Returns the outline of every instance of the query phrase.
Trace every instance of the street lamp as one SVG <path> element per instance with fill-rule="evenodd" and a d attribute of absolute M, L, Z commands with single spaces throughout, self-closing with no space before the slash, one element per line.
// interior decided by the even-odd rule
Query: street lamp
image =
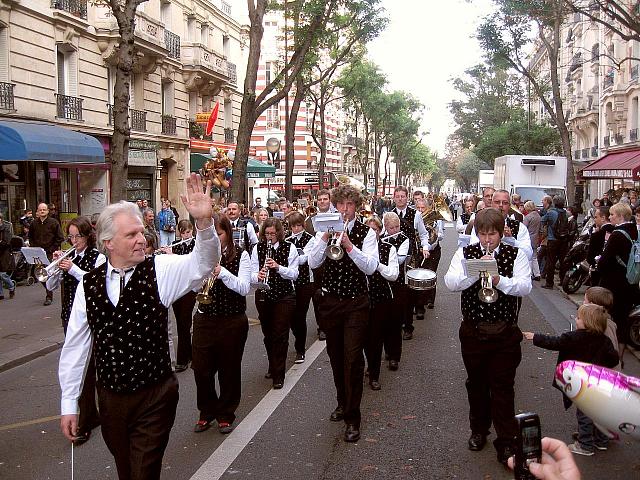
<path fill-rule="evenodd" d="M 268 164 L 273 164 L 276 169 L 279 169 L 280 165 L 280 155 L 281 141 L 274 137 L 272 137 L 267 140 L 266 144 Z M 270 192 L 270 178 L 267 179 L 268 190 L 267 199 L 267 203 L 269 202 Z"/>

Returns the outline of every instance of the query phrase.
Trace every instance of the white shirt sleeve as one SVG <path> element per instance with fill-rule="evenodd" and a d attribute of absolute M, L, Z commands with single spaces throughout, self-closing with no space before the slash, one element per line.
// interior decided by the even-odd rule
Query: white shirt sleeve
<path fill-rule="evenodd" d="M 238 276 L 233 275 L 230 271 L 223 267 L 221 267 L 220 273 L 218 279 L 223 282 L 226 287 L 245 297 L 249 293 L 251 285 L 251 260 L 248 252 L 243 251 L 241 255 Z"/>
<path fill-rule="evenodd" d="M 323 232 L 317 232 L 314 239 L 313 243 L 309 242 L 305 247 L 304 251 L 307 256 L 308 263 L 310 268 L 318 268 L 325 260 L 325 251 L 327 246 L 327 242 L 322 239 Z"/>
<path fill-rule="evenodd" d="M 456 222 L 456 229 L 458 233 L 464 233 L 465 230 L 467 226 L 462 223 L 462 218 L 460 217 L 459 216 Z"/>
<path fill-rule="evenodd" d="M 289 246 L 290 250 L 288 258 L 288 267 L 281 265 L 278 266 L 277 273 L 284 279 L 293 281 L 297 279 L 299 274 L 298 267 L 298 255 L 296 247 L 292 243 L 286 242 Z"/>
<path fill-rule="evenodd" d="M 58 275 L 53 275 L 47 279 L 46 284 L 47 289 L 52 291 L 58 288 L 62 280 L 63 273 L 60 269 Z M 81 281 L 83 277 L 87 272 L 83 270 L 75 264 L 72 264 L 72 267 L 70 268 L 68 273 L 73 276 L 76 280 Z M 106 261 L 106 257 L 100 253 L 97 258 L 94 267 L 95 268 L 105 263 Z"/>
<path fill-rule="evenodd" d="M 531 244 L 531 239 L 527 228 L 521 221 L 520 223 L 516 240 L 515 245 L 526 254 L 528 260 L 532 260 L 533 252 Z"/>
<path fill-rule="evenodd" d="M 248 222 L 246 226 L 246 229 L 248 236 L 249 241 L 251 245 L 245 247 L 248 249 L 252 246 L 258 243 L 258 239 L 256 234 L 255 229 L 252 223 Z"/>
<path fill-rule="evenodd" d="M 399 247 L 397 252 L 397 256 L 399 265 L 403 265 L 405 262 L 408 255 L 409 245 L 409 239 L 406 239 Z"/>
<path fill-rule="evenodd" d="M 361 271 L 367 275 L 371 275 L 375 272 L 379 261 L 377 234 L 370 228 L 364 240 L 362 250 L 353 245 L 352 251 L 347 253 Z"/>
<path fill-rule="evenodd" d="M 459 247 L 452 258 L 449 268 L 444 278 L 446 287 L 452 291 L 459 291 L 464 290 L 474 284 L 479 278 L 470 278 L 466 276 L 466 272 L 463 263 L 464 257 L 462 248 Z"/>
<path fill-rule="evenodd" d="M 387 266 L 380 262 L 378 265 L 377 270 L 382 276 L 384 278 L 389 281 L 393 281 L 397 280 L 399 273 L 399 269 L 398 258 L 395 247 L 392 246 L 390 250 L 389 257 L 389 261 Z"/>
<path fill-rule="evenodd" d="M 519 248 L 513 269 L 513 274 L 512 278 L 500 276 L 500 280 L 495 287 L 506 294 L 516 296 L 525 296 L 529 294 L 532 288 L 532 284 L 530 263 L 525 251 Z"/>
<path fill-rule="evenodd" d="M 420 240 L 422 248 L 429 248 L 429 235 L 423 221 L 422 216 L 420 212 L 416 211 L 414 219 L 414 227 Z"/>

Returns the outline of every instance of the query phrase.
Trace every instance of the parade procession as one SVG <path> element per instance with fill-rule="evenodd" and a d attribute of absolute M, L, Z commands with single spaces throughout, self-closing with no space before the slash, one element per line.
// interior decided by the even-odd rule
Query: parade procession
<path fill-rule="evenodd" d="M 638 81 L 640 30 L 638 2 L 570 0 L 404 0 L 0 0 L 0 403 L 0 479 L 173 480 L 257 479 L 261 480 L 518 479 L 640 479 L 640 85 Z"/>

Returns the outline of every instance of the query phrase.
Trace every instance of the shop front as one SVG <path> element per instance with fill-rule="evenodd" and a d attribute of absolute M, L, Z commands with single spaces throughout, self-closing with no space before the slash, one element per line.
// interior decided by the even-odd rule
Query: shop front
<path fill-rule="evenodd" d="M 592 199 L 597 198 L 601 198 L 603 193 L 611 189 L 616 190 L 622 188 L 638 188 L 640 185 L 640 149 L 617 151 L 609 153 L 586 167 L 580 171 L 580 178 L 585 181 L 589 181 L 589 197 Z"/>
<path fill-rule="evenodd" d="M 156 206 L 156 189 L 157 167 L 158 163 L 157 158 L 158 143 L 154 142 L 138 140 L 131 140 L 129 144 L 128 159 L 128 177 L 126 182 L 127 196 L 127 200 L 134 202 L 138 199 L 143 199 L 148 201 L 148 205 L 155 210 Z"/>

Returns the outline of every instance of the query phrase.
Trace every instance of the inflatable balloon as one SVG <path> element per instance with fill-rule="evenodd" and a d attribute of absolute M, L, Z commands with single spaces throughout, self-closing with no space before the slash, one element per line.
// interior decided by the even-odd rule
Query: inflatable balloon
<path fill-rule="evenodd" d="M 569 399 L 582 411 L 593 420 L 597 427 L 611 438 L 629 437 L 640 441 L 640 379 L 626 375 L 608 368 L 576 361 L 565 361 L 556 366 L 555 382 Z"/>
<path fill-rule="evenodd" d="M 225 177 L 227 180 L 231 180 L 232 176 L 232 172 L 234 172 L 230 169 L 228 169 L 225 173 Z"/>

